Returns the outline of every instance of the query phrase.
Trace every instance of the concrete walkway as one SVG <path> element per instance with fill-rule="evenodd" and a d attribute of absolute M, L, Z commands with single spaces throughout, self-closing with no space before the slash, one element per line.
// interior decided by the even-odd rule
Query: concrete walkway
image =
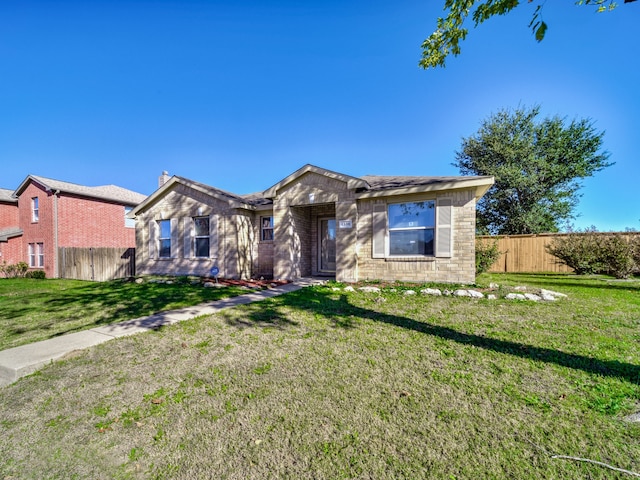
<path fill-rule="evenodd" d="M 240 305 L 256 302 L 313 285 L 324 284 L 323 280 L 305 278 L 274 288 L 250 293 L 230 298 L 210 302 L 177 310 L 161 312 L 150 316 L 112 324 L 57 337 L 47 340 L 5 350 L 0 352 L 0 386 L 7 385 L 24 376 L 31 374 L 43 366 L 56 360 L 75 350 L 87 348 L 120 337 L 147 331 L 200 316 L 214 314 L 222 310 Z"/>

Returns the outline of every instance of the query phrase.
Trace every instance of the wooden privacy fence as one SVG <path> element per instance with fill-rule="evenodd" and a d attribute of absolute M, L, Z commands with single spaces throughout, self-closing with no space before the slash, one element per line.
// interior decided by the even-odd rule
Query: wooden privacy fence
<path fill-rule="evenodd" d="M 503 252 L 498 260 L 489 271 L 494 272 L 522 273 L 541 272 L 573 272 L 571 268 L 559 263 L 557 258 L 547 253 L 545 247 L 555 238 L 565 237 L 576 233 L 544 233 L 542 234 L 495 236 L 476 236 L 477 241 L 491 242 L 497 240 L 499 252 Z M 640 232 L 624 232 L 623 236 L 640 236 Z M 597 235 L 611 235 L 611 232 L 598 232 Z"/>
<path fill-rule="evenodd" d="M 120 278 L 135 276 L 135 248 L 90 248 L 64 247 L 58 249 L 58 277 L 63 278 L 85 280 L 105 281 Z"/>

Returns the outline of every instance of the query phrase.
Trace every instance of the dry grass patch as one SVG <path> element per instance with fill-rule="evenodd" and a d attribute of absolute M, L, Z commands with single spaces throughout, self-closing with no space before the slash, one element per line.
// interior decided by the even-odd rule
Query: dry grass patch
<path fill-rule="evenodd" d="M 387 291 L 377 294 L 333 292 L 329 287 L 316 287 L 95 347 L 0 390 L 3 418 L 0 422 L 0 475 L 19 478 L 487 478 L 622 478 L 626 476 L 598 466 L 550 458 L 551 453 L 588 457 L 631 470 L 640 471 L 640 427 L 620 421 L 622 416 L 637 410 L 640 398 L 638 325 L 640 304 L 632 299 L 638 287 L 612 305 L 581 295 L 587 287 L 553 288 L 572 294 L 566 302 L 544 304 L 431 297 L 407 297 Z"/>

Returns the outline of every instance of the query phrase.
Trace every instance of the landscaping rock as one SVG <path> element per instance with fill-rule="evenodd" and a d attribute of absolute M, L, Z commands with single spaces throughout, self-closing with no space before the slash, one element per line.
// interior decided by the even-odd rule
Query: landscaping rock
<path fill-rule="evenodd" d="M 489 300 L 496 300 L 497 298 L 498 297 L 494 294 L 488 294 L 486 298 Z"/>
<path fill-rule="evenodd" d="M 211 288 L 215 287 L 215 284 L 216 283 L 207 281 L 208 282 L 204 282 L 203 287 L 206 288 Z"/>
<path fill-rule="evenodd" d="M 363 286 L 365 287 L 361 287 L 357 290 L 359 290 L 366 293 L 378 293 L 380 292 L 380 288 L 371 286 Z"/>
<path fill-rule="evenodd" d="M 499 284 L 495 283 L 490 283 L 489 286 L 490 289 L 497 289 L 499 288 Z"/>
<path fill-rule="evenodd" d="M 144 279 L 142 278 L 136 278 L 135 281 L 136 284 L 140 284 L 144 283 Z"/>
<path fill-rule="evenodd" d="M 525 286 L 518 286 L 514 287 L 514 290 L 519 291 L 526 291 L 527 289 L 527 287 Z"/>
<path fill-rule="evenodd" d="M 469 290 L 459 289 L 457 291 L 456 289 L 453 293 L 454 296 L 465 297 L 469 297 L 471 296 L 468 291 Z"/>
<path fill-rule="evenodd" d="M 442 294 L 441 290 L 432 288 L 428 288 L 420 290 L 420 292 L 422 295 L 426 295 L 441 296 Z"/>
<path fill-rule="evenodd" d="M 332 287 L 332 291 L 340 291 L 343 290 L 339 287 Z"/>
<path fill-rule="evenodd" d="M 554 296 L 546 294 L 541 294 L 541 296 L 542 300 L 547 301 L 557 301 L 558 298 Z"/>
<path fill-rule="evenodd" d="M 453 292 L 453 295 L 462 297 L 483 298 L 484 298 L 484 294 L 475 290 L 467 289 L 460 289 Z"/>
<path fill-rule="evenodd" d="M 639 412 L 623 417 L 623 421 L 633 423 L 640 423 L 640 412 Z"/>
<path fill-rule="evenodd" d="M 568 296 L 567 295 L 562 293 L 544 289 L 541 289 L 540 293 L 543 295 L 552 296 L 558 298 L 558 297 L 562 298 L 566 298 Z"/>
<path fill-rule="evenodd" d="M 407 296 L 416 295 L 416 292 L 413 290 L 407 290 L 405 291 L 404 291 L 403 295 Z"/>
<path fill-rule="evenodd" d="M 526 298 L 523 294 L 515 293 L 510 293 L 506 295 L 505 298 L 509 300 L 526 300 Z"/>
<path fill-rule="evenodd" d="M 534 301 L 536 302 L 541 300 L 541 297 L 535 294 L 527 293 L 524 294 L 524 295 L 527 300 Z"/>
<path fill-rule="evenodd" d="M 350 286 L 345 287 L 344 290 L 345 291 L 349 292 L 353 292 L 355 291 L 354 287 L 353 287 L 349 285 Z"/>

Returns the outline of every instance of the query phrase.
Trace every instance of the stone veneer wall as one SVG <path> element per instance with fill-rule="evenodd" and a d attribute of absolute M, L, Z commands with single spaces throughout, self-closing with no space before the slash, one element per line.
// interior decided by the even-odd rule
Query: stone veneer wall
<path fill-rule="evenodd" d="M 358 200 L 358 280 L 372 280 L 455 283 L 469 284 L 475 282 L 475 192 L 471 189 L 446 192 L 436 197 L 432 195 L 410 196 L 381 199 Z M 434 199 L 448 198 L 453 200 L 453 250 L 451 258 L 420 257 L 403 259 L 383 258 L 385 259 L 372 258 L 372 220 L 373 204 Z"/>
<path fill-rule="evenodd" d="M 136 229 L 136 268 L 138 274 L 183 275 L 192 275 L 207 276 L 212 266 L 218 266 L 222 278 L 250 278 L 257 253 L 255 246 L 255 221 L 253 213 L 239 209 L 232 208 L 225 202 L 216 199 L 178 183 L 174 188 L 147 210 L 138 215 L 137 222 L 140 227 Z M 212 251 L 216 248 L 212 245 L 210 258 L 185 258 L 184 251 L 185 235 L 183 221 L 184 217 L 206 216 L 217 215 L 217 252 Z M 149 221 L 162 219 L 178 219 L 174 253 L 172 241 L 172 258 L 149 258 Z"/>

